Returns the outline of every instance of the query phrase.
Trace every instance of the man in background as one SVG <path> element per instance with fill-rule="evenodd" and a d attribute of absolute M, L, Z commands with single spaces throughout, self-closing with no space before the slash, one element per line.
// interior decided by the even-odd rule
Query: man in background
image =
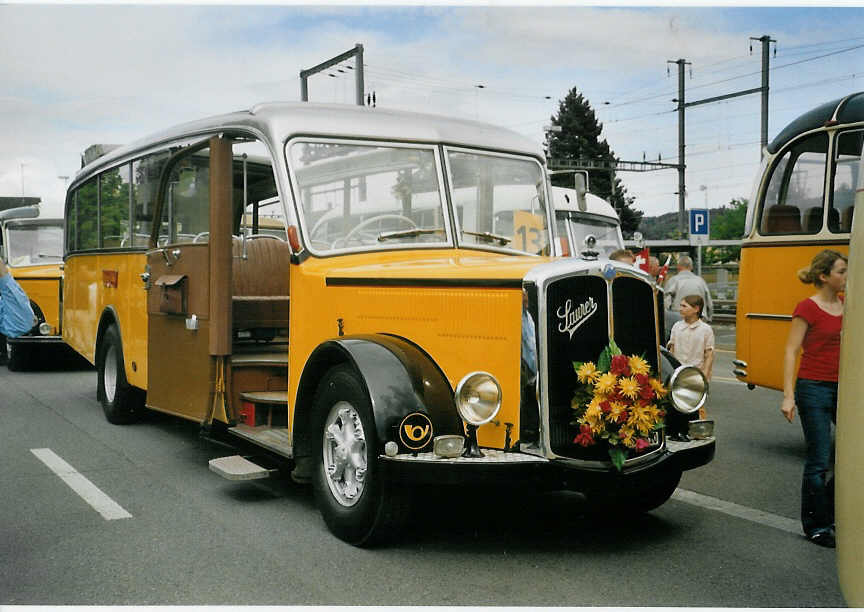
<path fill-rule="evenodd" d="M 709 324 L 713 317 L 713 302 L 706 282 L 692 271 L 693 264 L 692 258 L 687 255 L 680 255 L 677 262 L 677 274 L 667 280 L 664 287 L 667 298 L 667 309 L 676 310 L 684 297 L 690 295 L 698 295 L 704 300 L 703 316 Z"/>

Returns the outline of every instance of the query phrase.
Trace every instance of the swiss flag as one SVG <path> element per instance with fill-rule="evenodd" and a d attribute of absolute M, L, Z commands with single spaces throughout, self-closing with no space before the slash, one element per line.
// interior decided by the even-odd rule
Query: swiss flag
<path fill-rule="evenodd" d="M 637 254 L 635 260 L 634 265 L 646 272 L 649 272 L 649 262 L 650 252 L 648 247 L 645 247 Z"/>

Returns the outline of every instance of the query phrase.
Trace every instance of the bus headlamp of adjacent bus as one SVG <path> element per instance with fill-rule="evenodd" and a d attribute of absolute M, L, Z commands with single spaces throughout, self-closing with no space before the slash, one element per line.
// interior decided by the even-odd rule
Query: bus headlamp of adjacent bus
<path fill-rule="evenodd" d="M 707 398 L 708 388 L 708 383 L 703 373 L 698 368 L 691 366 L 679 366 L 670 377 L 669 390 L 674 407 L 683 414 L 691 414 L 699 410 L 704 404 Z"/>
<path fill-rule="evenodd" d="M 498 413 L 501 405 L 501 389 L 499 383 L 491 374 L 484 372 L 474 372 L 467 375 L 461 380 L 456 389 L 455 398 L 458 411 L 461 418 L 470 425 L 479 426 L 492 421 Z"/>

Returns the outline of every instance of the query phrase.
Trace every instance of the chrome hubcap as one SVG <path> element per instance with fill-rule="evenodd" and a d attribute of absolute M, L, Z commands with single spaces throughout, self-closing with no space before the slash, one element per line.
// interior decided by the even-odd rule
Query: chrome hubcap
<path fill-rule="evenodd" d="M 106 351 L 103 376 L 104 384 L 104 388 L 106 399 L 109 403 L 113 403 L 116 395 L 117 373 L 117 363 L 116 348 L 111 344 Z"/>
<path fill-rule="evenodd" d="M 340 400 L 331 409 L 324 424 L 323 441 L 323 465 L 328 485 L 336 500 L 343 506 L 351 506 L 357 503 L 363 492 L 367 470 L 365 433 L 359 415 L 352 405 Z"/>

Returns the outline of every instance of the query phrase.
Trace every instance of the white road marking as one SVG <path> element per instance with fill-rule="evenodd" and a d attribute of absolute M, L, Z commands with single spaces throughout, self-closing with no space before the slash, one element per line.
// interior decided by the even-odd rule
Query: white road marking
<path fill-rule="evenodd" d="M 798 535 L 802 535 L 803 531 L 799 521 L 755 509 L 683 489 L 679 488 L 672 494 L 672 499 L 720 512 L 732 516 Z"/>
<path fill-rule="evenodd" d="M 41 449 L 30 449 L 33 454 L 66 483 L 69 487 L 89 504 L 107 520 L 130 518 L 133 516 L 77 471 L 69 464 L 47 447 Z"/>
<path fill-rule="evenodd" d="M 717 382 L 732 383 L 747 384 L 740 380 L 733 378 L 725 377 L 713 376 L 710 382 Z"/>

